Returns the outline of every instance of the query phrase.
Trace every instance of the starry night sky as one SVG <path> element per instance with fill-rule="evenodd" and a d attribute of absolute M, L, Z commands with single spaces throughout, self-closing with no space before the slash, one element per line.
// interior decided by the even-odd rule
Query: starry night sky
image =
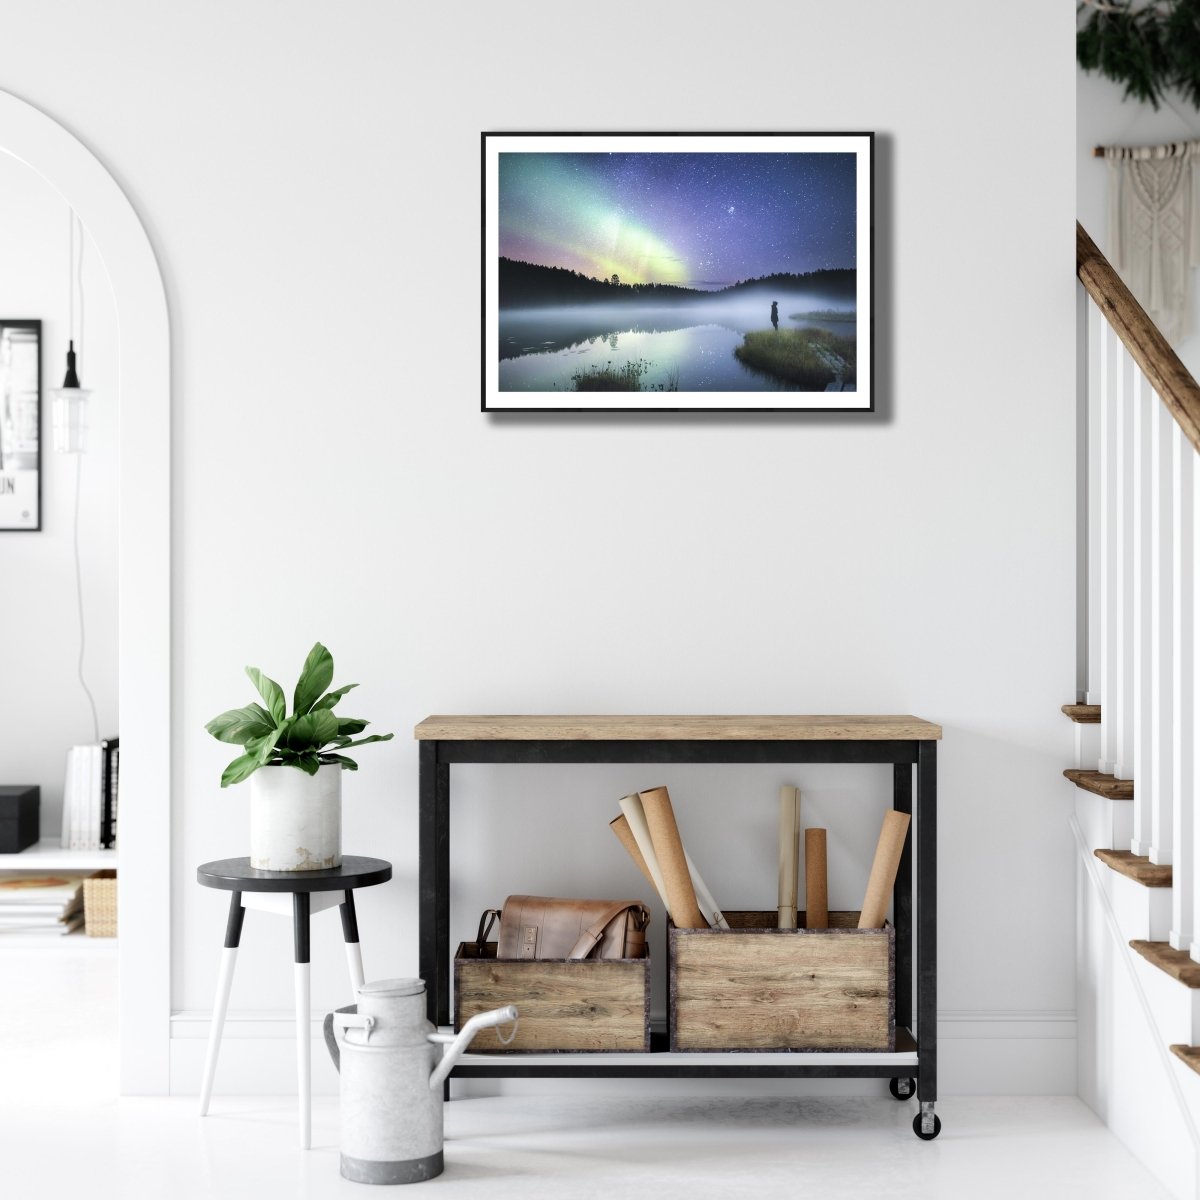
<path fill-rule="evenodd" d="M 499 243 L 501 256 L 548 266 L 563 267 L 603 279 L 617 273 L 623 283 L 654 282 L 709 289 L 776 272 L 802 273 L 823 268 L 856 267 L 856 156 L 842 153 L 504 153 L 499 154 Z"/>

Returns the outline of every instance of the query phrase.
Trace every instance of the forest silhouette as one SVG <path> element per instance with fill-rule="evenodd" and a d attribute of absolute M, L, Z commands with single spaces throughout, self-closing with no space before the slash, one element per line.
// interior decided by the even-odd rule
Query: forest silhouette
<path fill-rule="evenodd" d="M 623 283 L 615 273 L 610 279 L 598 279 L 569 269 L 546 266 L 500 257 L 498 270 L 499 306 L 504 309 L 599 303 L 623 303 L 630 302 L 664 304 L 737 297 L 762 291 L 802 292 L 834 300 L 841 299 L 853 302 L 856 297 L 856 271 L 852 269 L 827 269 L 802 274 L 778 273 L 737 282 L 719 289 L 707 290 L 657 283 Z"/>

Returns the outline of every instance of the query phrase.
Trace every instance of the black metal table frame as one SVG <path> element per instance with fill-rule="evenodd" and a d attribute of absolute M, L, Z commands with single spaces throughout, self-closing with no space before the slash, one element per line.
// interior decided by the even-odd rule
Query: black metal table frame
<path fill-rule="evenodd" d="M 564 1064 L 522 1062 L 520 1055 L 455 1067 L 457 1077 L 805 1077 L 916 1078 L 920 1120 L 927 1135 L 933 1136 L 937 1084 L 936 983 L 937 979 L 936 868 L 937 744 L 936 740 L 574 740 L 545 739 L 427 740 L 419 742 L 419 967 L 426 984 L 428 1018 L 440 1027 L 450 1024 L 449 838 L 450 768 L 453 764 L 763 763 L 893 764 L 893 808 L 912 815 L 914 832 L 906 842 L 894 890 L 893 907 L 896 936 L 896 1028 L 912 1030 L 914 957 L 916 974 L 917 1067 L 865 1062 L 806 1065 L 803 1051 L 786 1064 L 750 1063 L 739 1053 L 729 1053 L 728 1062 L 691 1064 L 650 1052 L 638 1063 L 607 1063 L 603 1054 Z M 913 842 L 917 848 L 916 889 L 913 893 Z"/>

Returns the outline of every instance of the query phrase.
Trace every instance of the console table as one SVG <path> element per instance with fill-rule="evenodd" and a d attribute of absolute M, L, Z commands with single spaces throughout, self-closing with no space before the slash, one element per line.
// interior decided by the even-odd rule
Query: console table
<path fill-rule="evenodd" d="M 440 1027 L 450 1025 L 449 814 L 452 764 L 599 763 L 809 763 L 892 764 L 894 808 L 912 815 L 912 831 L 903 854 L 892 900 L 896 940 L 896 1052 L 669 1052 L 669 1039 L 654 1036 L 650 1054 L 465 1055 L 452 1074 L 461 1077 L 762 1077 L 767 1076 L 888 1078 L 893 1097 L 907 1100 L 914 1087 L 919 1104 L 913 1131 L 925 1141 L 937 1136 L 941 1123 L 934 1110 L 937 1090 L 936 972 L 936 753 L 942 727 L 912 716 L 855 715 L 851 716 L 430 716 L 416 726 L 420 765 L 419 830 L 419 967 L 427 988 L 428 1018 Z M 914 888 L 912 850 L 915 841 L 917 862 Z"/>

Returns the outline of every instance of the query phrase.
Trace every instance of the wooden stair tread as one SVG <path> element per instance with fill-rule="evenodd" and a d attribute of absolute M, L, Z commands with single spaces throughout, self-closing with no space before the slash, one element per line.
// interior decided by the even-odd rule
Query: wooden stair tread
<path fill-rule="evenodd" d="M 1172 1044 L 1169 1048 L 1173 1053 L 1195 1072 L 1200 1073 L 1200 1047 L 1189 1046 L 1181 1044 Z"/>
<path fill-rule="evenodd" d="M 1134 795 L 1134 782 L 1130 780 L 1121 780 L 1110 774 L 1078 769 L 1065 769 L 1063 775 L 1082 789 L 1107 798 L 1117 800 L 1132 800 Z"/>
<path fill-rule="evenodd" d="M 1129 946 L 1149 962 L 1189 988 L 1200 988 L 1200 963 L 1194 961 L 1186 951 L 1175 950 L 1166 942 L 1132 940 Z"/>
<path fill-rule="evenodd" d="M 1094 855 L 1115 871 L 1148 888 L 1164 888 L 1172 886 L 1172 866 L 1152 863 L 1148 857 L 1135 855 L 1131 852 L 1106 849 L 1095 849 Z"/>
<path fill-rule="evenodd" d="M 1101 720 L 1101 705 L 1079 704 L 1069 704 L 1061 706 L 1061 711 L 1075 723 L 1098 724 Z"/>

